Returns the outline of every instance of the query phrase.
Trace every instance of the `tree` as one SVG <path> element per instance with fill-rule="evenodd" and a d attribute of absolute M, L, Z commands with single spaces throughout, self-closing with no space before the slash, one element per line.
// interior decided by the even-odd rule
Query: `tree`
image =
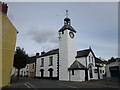
<path fill-rule="evenodd" d="M 17 78 L 19 79 L 20 69 L 25 67 L 27 63 L 28 56 L 25 52 L 23 47 L 22 50 L 20 47 L 16 47 L 16 49 L 14 57 L 14 62 L 13 66 L 17 69 L 18 69 L 18 70 Z"/>

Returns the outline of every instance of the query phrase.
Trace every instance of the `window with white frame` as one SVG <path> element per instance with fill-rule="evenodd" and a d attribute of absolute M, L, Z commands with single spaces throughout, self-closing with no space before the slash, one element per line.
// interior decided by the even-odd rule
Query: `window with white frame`
<path fill-rule="evenodd" d="M 90 68 L 89 72 L 90 78 L 93 78 L 92 68 Z"/>
<path fill-rule="evenodd" d="M 90 57 L 89 55 L 89 62 L 91 62 Z"/>
<path fill-rule="evenodd" d="M 93 62 L 93 56 L 92 58 L 92 64 Z"/>
<path fill-rule="evenodd" d="M 49 66 L 52 66 L 53 64 L 53 56 L 49 57 Z"/>
<path fill-rule="evenodd" d="M 41 67 L 45 66 L 44 65 L 44 58 L 41 58 Z"/>

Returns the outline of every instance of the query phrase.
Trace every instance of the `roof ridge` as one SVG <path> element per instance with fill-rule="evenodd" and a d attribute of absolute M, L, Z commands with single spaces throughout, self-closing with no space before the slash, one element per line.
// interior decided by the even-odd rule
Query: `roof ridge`
<path fill-rule="evenodd" d="M 91 49 L 85 49 L 81 50 L 77 51 L 77 52 L 82 51 L 86 51 Z"/>

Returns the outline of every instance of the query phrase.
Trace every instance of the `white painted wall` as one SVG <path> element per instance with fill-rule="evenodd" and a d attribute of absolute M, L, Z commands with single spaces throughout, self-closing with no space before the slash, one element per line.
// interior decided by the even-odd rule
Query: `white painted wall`
<path fill-rule="evenodd" d="M 58 54 L 54 54 L 54 55 L 45 56 L 43 57 L 37 58 L 36 63 L 36 77 L 41 77 L 41 73 L 40 70 L 43 69 L 44 71 L 44 77 L 49 77 L 49 73 L 48 69 L 51 68 L 54 70 L 53 73 L 53 77 L 57 77 L 57 66 Z M 49 57 L 50 57 L 53 56 L 53 66 L 49 66 Z M 41 58 L 44 58 L 44 65 L 42 68 L 41 65 Z"/>
<path fill-rule="evenodd" d="M 87 57 L 87 67 L 91 62 L 94 66 L 95 68 L 95 59 L 92 53 L 91 54 L 91 51 Z M 90 55 L 90 59 L 91 59 L 89 63 L 89 57 Z M 93 56 L 93 60 L 92 62 L 92 58 Z"/>
<path fill-rule="evenodd" d="M 92 69 L 93 78 L 90 78 L 89 70 L 88 73 L 88 80 L 98 79 L 98 75 L 96 75 L 96 72 L 95 74 L 94 69 L 98 68 L 96 67 L 95 66 L 95 59 L 92 53 L 90 52 L 88 56 L 87 57 L 87 68 L 91 62 L 93 64 Z M 90 62 L 89 59 L 89 55 L 90 57 Z M 92 59 L 93 57 L 93 61 Z M 98 74 L 98 73 L 97 72 L 97 74 Z"/>
<path fill-rule="evenodd" d="M 105 77 L 106 71 L 106 64 L 103 64 L 102 69 L 102 73 Z M 103 73 L 103 71 L 104 71 L 104 72 Z"/>
<path fill-rule="evenodd" d="M 100 73 L 100 69 L 102 72 L 102 67 L 99 67 L 99 73 L 100 79 L 103 79 L 103 75 L 101 71 Z M 96 74 L 94 71 L 94 78 L 91 79 L 98 79 L 98 71 Z M 94 68 L 97 69 L 97 67 Z"/>
<path fill-rule="evenodd" d="M 99 70 L 100 74 L 100 79 L 103 79 L 103 73 L 101 72 Z M 100 69 L 102 72 L 102 67 L 100 67 Z"/>
<path fill-rule="evenodd" d="M 29 64 L 27 64 L 25 68 L 20 69 L 20 75 L 23 76 L 28 76 L 29 68 Z"/>
<path fill-rule="evenodd" d="M 93 64 L 92 69 L 93 78 L 90 78 L 89 69 L 88 72 L 88 80 L 96 79 L 98 76 L 94 73 L 94 69 L 96 69 L 95 64 L 95 59 L 92 53 L 90 52 L 87 57 L 84 57 L 76 58 L 78 61 L 86 67 L 86 64 L 88 69 L 89 64 L 92 63 Z M 89 55 L 90 57 L 90 62 L 89 59 Z M 92 59 L 93 57 L 93 61 Z M 86 62 L 87 60 L 87 64 Z"/>
<path fill-rule="evenodd" d="M 17 76 L 18 71 L 19 70 L 14 67 L 13 68 L 13 75 L 16 76 Z"/>
<path fill-rule="evenodd" d="M 87 64 L 87 69 L 90 63 L 92 63 L 94 65 L 92 66 L 92 74 L 93 74 L 93 78 L 90 78 L 90 74 L 88 69 L 88 80 L 94 80 L 94 79 L 98 79 L 98 73 L 96 73 L 94 72 L 94 69 L 97 69 L 97 67 L 95 66 L 95 59 L 93 55 L 91 52 L 89 54 L 87 57 L 80 57 L 80 58 L 76 58 L 82 64 L 86 67 Z M 100 79 L 103 79 L 103 76 L 102 73 L 100 73 Z M 90 61 L 89 61 L 89 56 L 90 56 Z M 92 58 L 94 59 L 92 60 Z M 102 70 L 102 68 L 100 68 Z M 87 63 L 86 62 L 87 61 Z M 104 68 L 103 68 L 104 69 Z"/>
<path fill-rule="evenodd" d="M 41 63 L 41 58 L 37 58 L 36 61 L 36 70 L 35 75 L 36 77 L 40 77 L 40 71 L 38 71 L 42 68 L 40 67 Z"/>
<path fill-rule="evenodd" d="M 72 70 L 70 70 L 70 76 L 71 80 L 69 81 L 81 81 L 79 82 L 85 81 L 85 70 L 74 70 L 74 75 L 72 75 Z"/>
<path fill-rule="evenodd" d="M 68 67 L 70 67 L 71 64 L 75 61 L 75 57 L 77 52 L 76 51 L 76 36 L 74 32 L 74 38 L 70 38 L 69 34 L 70 30 L 65 30 L 63 35 L 62 32 L 60 37 L 62 38 L 59 40 L 59 80 L 67 80 L 68 81 L 69 80 L 69 76 Z"/>
<path fill-rule="evenodd" d="M 94 79 L 98 79 L 98 73 L 94 73 Z"/>

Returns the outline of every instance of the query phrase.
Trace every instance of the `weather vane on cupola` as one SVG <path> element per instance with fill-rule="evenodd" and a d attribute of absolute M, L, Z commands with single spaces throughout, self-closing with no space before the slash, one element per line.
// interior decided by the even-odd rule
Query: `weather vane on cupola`
<path fill-rule="evenodd" d="M 66 8 L 66 18 L 68 18 L 68 14 L 69 16 L 68 11 L 68 10 Z"/>
<path fill-rule="evenodd" d="M 69 13 L 68 15 L 68 10 L 66 10 L 66 16 L 64 20 L 64 25 L 70 25 L 70 23 L 71 23 L 69 18 L 68 17 Z"/>

